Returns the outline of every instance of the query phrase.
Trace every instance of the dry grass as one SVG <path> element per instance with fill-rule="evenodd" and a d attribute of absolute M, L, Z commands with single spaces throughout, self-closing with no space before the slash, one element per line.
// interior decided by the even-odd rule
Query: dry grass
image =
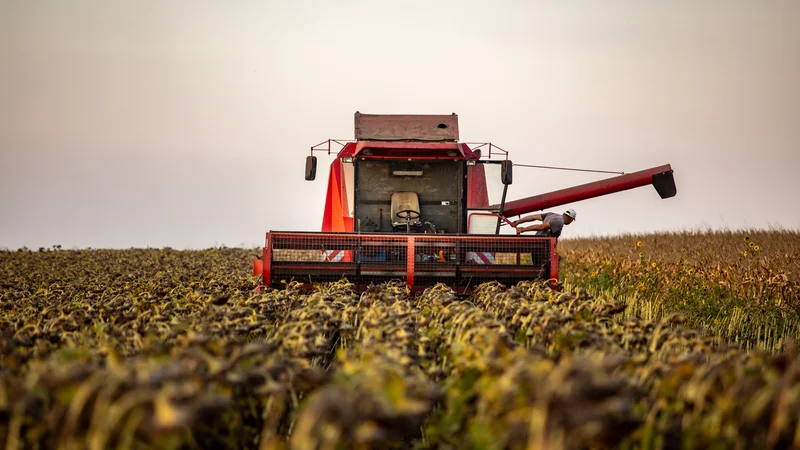
<path fill-rule="evenodd" d="M 667 313 L 680 312 L 687 314 L 692 325 L 749 348 L 773 349 L 780 348 L 786 336 L 798 337 L 800 305 L 800 233 L 789 231 L 746 231 L 742 232 L 669 233 L 604 238 L 563 240 L 560 246 L 563 277 L 573 283 L 578 283 L 593 292 L 630 298 L 632 308 L 641 316 L 656 319 Z"/>

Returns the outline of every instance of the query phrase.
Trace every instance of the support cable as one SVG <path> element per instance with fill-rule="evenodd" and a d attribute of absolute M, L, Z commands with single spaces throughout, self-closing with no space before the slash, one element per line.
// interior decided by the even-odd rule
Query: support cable
<path fill-rule="evenodd" d="M 614 171 L 609 171 L 586 169 L 570 168 L 562 167 L 546 166 L 534 165 L 518 164 L 514 163 L 513 165 L 522 167 L 535 168 L 549 169 L 560 170 L 577 171 L 584 172 L 603 173 L 623 175 L 625 174 L 624 172 Z"/>

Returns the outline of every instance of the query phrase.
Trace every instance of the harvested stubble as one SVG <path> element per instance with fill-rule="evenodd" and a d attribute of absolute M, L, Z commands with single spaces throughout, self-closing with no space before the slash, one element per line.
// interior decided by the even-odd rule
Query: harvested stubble
<path fill-rule="evenodd" d="M 555 294 L 540 284 L 524 283 L 508 288 L 495 283 L 483 284 L 471 298 L 459 298 L 441 284 L 414 296 L 399 282 L 378 286 L 359 296 L 349 291 L 346 281 L 323 286 L 307 295 L 292 284 L 288 290 L 251 295 L 252 282 L 247 276 L 248 251 L 223 249 L 197 252 L 158 250 L 0 253 L 0 328 L 0 439 L 5 448 L 431 448 L 587 449 L 592 448 L 785 448 L 800 445 L 800 361 L 793 346 L 775 356 L 743 352 L 685 327 L 687 318 L 672 314 L 655 323 L 624 316 L 625 302 L 595 298 L 580 289 Z"/>

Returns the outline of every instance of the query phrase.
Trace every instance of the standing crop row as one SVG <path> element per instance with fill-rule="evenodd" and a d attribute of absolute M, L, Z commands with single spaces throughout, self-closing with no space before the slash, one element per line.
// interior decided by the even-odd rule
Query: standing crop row
<path fill-rule="evenodd" d="M 0 291 L 0 439 L 5 448 L 218 448 L 328 449 L 345 448 L 489 449 L 686 448 L 784 448 L 799 445 L 800 364 L 792 342 L 770 355 L 745 350 L 690 327 L 687 315 L 669 314 L 652 321 L 627 312 L 631 305 L 616 297 L 594 297 L 579 287 L 553 293 L 543 283 L 483 284 L 467 299 L 440 284 L 414 296 L 399 282 L 375 286 L 359 296 L 345 280 L 320 286 L 308 294 L 292 283 L 287 290 L 252 294 L 252 281 L 241 276 L 250 256 L 244 251 L 222 249 L 188 253 L 164 250 L 21 253 L 0 254 L 4 277 Z M 57 261 L 63 270 L 50 270 Z"/>

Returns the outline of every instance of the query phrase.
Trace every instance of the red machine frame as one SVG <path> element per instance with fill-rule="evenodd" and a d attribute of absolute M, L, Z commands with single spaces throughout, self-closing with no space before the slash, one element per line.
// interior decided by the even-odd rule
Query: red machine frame
<path fill-rule="evenodd" d="M 456 115 L 365 115 L 355 112 L 355 140 L 329 139 L 311 147 L 311 153 L 306 162 L 306 180 L 313 180 L 316 175 L 316 152 L 326 152 L 330 156 L 332 142 L 341 146 L 330 166 L 327 194 L 323 214 L 321 232 L 267 232 L 262 259 L 254 261 L 253 274 L 262 277 L 263 287 L 283 288 L 290 281 L 301 281 L 306 289 L 311 289 L 316 283 L 347 278 L 362 292 L 370 284 L 393 280 L 403 281 L 416 292 L 441 281 L 460 293 L 468 293 L 471 288 L 484 281 L 495 280 L 507 283 L 534 279 L 548 282 L 553 289 L 558 289 L 558 257 L 555 238 L 499 235 L 500 220 L 511 223 L 507 218 L 652 184 L 662 200 L 676 195 L 672 167 L 668 164 L 632 173 L 576 169 L 566 169 L 619 174 L 611 178 L 517 200 L 505 201 L 513 163 L 509 159 L 509 152 L 491 143 L 466 143 L 458 141 L 458 121 Z M 409 233 L 389 232 L 365 233 L 355 224 L 359 206 L 353 186 L 356 161 L 385 159 L 465 161 L 465 191 L 461 191 L 458 228 L 447 233 Z M 482 164 L 501 164 L 504 186 L 500 203 L 489 204 L 487 178 Z M 495 234 L 470 234 L 469 221 L 474 214 L 498 216 Z M 501 154 L 502 161 L 483 161 L 481 148 L 488 148 L 488 158 Z M 521 255 L 531 254 L 530 263 L 523 262 Z M 437 248 L 439 253 L 428 254 L 426 248 Z M 526 167 L 565 169 L 553 167 L 520 165 Z"/>
<path fill-rule="evenodd" d="M 306 289 L 311 289 L 317 283 L 345 278 L 362 280 L 353 287 L 358 291 L 364 291 L 369 284 L 401 279 L 413 291 L 420 291 L 436 283 L 444 283 L 460 294 L 465 294 L 483 281 L 499 281 L 509 283 L 525 280 L 537 280 L 548 281 L 551 289 L 558 290 L 558 255 L 556 251 L 556 239 L 547 237 L 417 234 L 293 232 L 267 232 L 262 260 L 255 260 L 253 275 L 261 275 L 264 287 L 285 288 L 291 281 L 300 281 Z M 365 260 L 360 256 L 371 250 L 398 250 L 398 257 L 392 261 Z M 488 264 L 470 263 L 468 253 L 489 253 L 499 258 Z M 420 255 L 435 255 L 438 250 L 440 257 L 436 260 L 420 261 Z M 532 254 L 531 263 L 520 264 L 520 255 Z M 282 251 L 295 252 L 283 257 L 277 254 Z M 498 260 L 501 255 L 508 256 L 505 262 Z M 446 258 L 444 248 L 450 249 Z M 433 253 L 424 253 L 429 248 Z M 416 282 L 424 278 L 423 284 Z"/>

